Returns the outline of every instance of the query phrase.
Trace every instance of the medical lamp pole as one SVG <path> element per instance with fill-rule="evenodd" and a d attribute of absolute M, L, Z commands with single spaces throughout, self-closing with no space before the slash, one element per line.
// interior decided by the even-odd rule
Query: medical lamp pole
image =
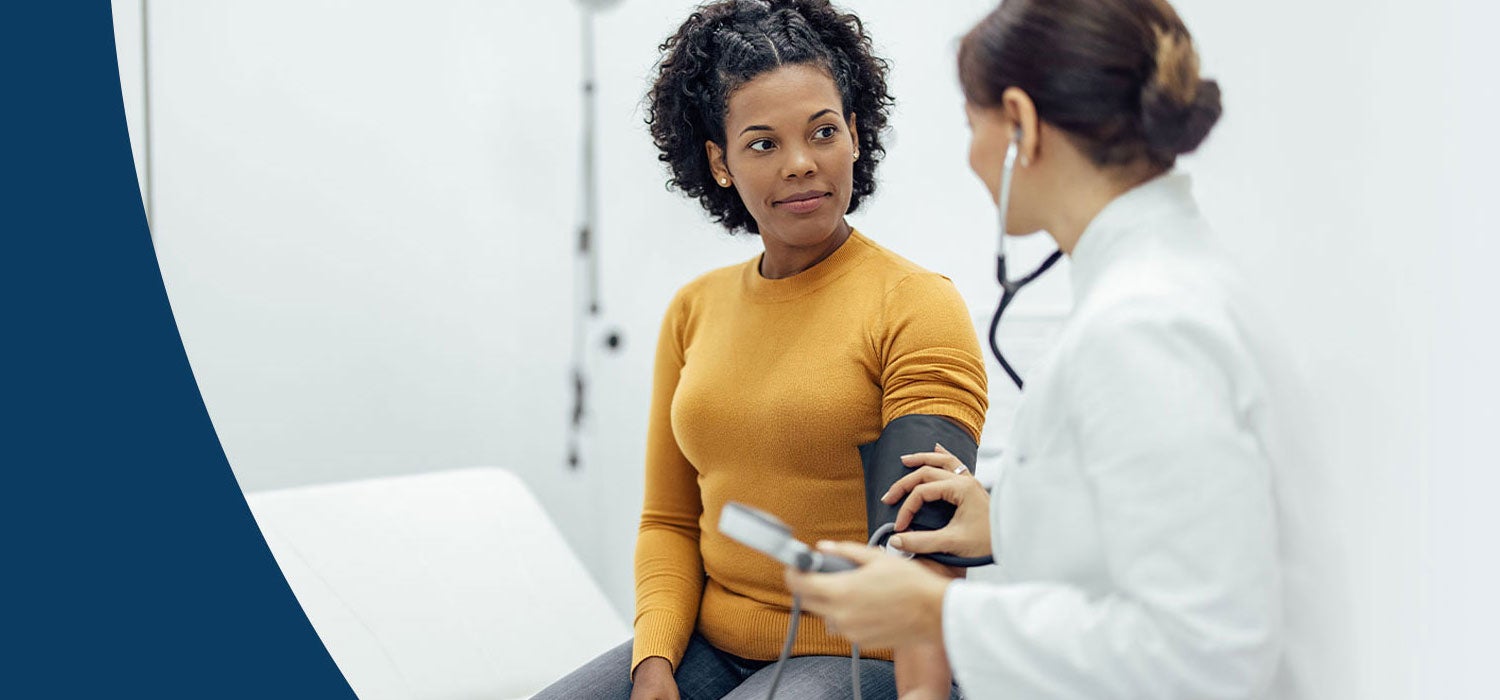
<path fill-rule="evenodd" d="M 578 0 L 581 10 L 582 115 L 581 220 L 577 233 L 575 272 L 575 301 L 572 348 L 572 382 L 573 406 L 570 419 L 567 461 L 570 469 L 581 469 L 583 462 L 582 436 L 589 416 L 588 404 L 587 339 L 592 320 L 600 316 L 599 271 L 597 239 L 596 116 L 596 72 L 594 25 L 596 12 L 614 4 L 619 0 Z M 618 349 L 620 342 L 619 333 L 611 332 L 606 342 L 611 349 Z"/>

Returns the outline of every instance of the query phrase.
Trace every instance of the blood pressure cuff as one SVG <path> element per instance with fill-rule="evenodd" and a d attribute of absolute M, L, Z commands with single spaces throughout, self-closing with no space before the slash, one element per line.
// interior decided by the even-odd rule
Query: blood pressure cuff
<path fill-rule="evenodd" d="M 896 481 L 914 471 L 902 464 L 901 455 L 934 451 L 935 442 L 941 444 L 971 470 L 975 467 L 977 444 L 967 431 L 947 418 L 931 415 L 906 415 L 891 421 L 875 442 L 859 446 L 864 472 L 868 533 L 872 535 L 882 525 L 894 522 L 902 504 L 887 505 L 880 500 Z M 951 520 L 956 506 L 940 501 L 928 503 L 921 508 L 908 529 L 915 530 L 935 530 L 944 526 Z"/>

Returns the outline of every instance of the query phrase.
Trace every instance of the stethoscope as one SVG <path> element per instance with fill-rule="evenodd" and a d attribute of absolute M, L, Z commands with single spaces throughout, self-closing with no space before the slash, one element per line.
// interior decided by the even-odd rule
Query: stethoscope
<path fill-rule="evenodd" d="M 1007 273 L 1007 244 L 1006 222 L 1009 208 L 1011 184 L 1017 159 L 1022 132 L 1018 127 L 1006 153 L 999 196 L 999 231 L 996 276 L 1001 288 L 1001 296 L 991 322 L 989 330 L 989 344 L 992 352 L 1002 368 L 1019 389 L 1024 389 L 1023 380 L 1007 360 L 999 348 L 996 336 L 1002 315 L 1017 293 L 1044 273 L 1062 257 L 1062 250 L 1053 252 L 1036 270 L 1021 278 L 1014 280 L 1009 279 Z"/>

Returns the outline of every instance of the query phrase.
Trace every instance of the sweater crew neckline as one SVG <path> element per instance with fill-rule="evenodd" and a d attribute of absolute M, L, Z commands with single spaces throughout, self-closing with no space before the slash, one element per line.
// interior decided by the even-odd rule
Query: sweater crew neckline
<path fill-rule="evenodd" d="M 764 253 L 753 257 L 741 266 L 742 287 L 747 298 L 759 302 L 777 302 L 791 300 L 818 290 L 858 266 L 873 251 L 873 244 L 856 229 L 851 229 L 848 238 L 828 257 L 809 268 L 792 276 L 776 279 L 765 278 L 760 273 L 759 269 Z"/>

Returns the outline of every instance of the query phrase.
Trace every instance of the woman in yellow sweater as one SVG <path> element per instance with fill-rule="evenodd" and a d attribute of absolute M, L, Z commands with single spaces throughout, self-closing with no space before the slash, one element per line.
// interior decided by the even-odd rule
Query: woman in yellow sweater
<path fill-rule="evenodd" d="M 859 20 L 821 0 L 724 0 L 700 7 L 665 44 L 647 118 L 674 187 L 697 200 L 724 227 L 760 235 L 765 252 L 742 264 L 709 272 L 681 288 L 666 311 L 657 349 L 647 445 L 645 495 L 636 554 L 635 638 L 544 690 L 538 698 L 763 698 L 791 617 L 780 564 L 725 537 L 715 529 L 723 504 L 735 500 L 777 514 L 803 541 L 865 539 L 868 533 L 861 447 L 875 442 L 892 420 L 913 415 L 941 416 L 977 440 L 987 407 L 985 369 L 967 308 L 949 280 L 911 264 L 852 229 L 843 218 L 873 192 L 888 107 L 884 61 L 874 56 Z M 809 617 L 795 639 L 778 698 L 841 698 L 850 695 L 850 643 Z M 862 650 L 861 685 L 867 697 L 947 698 L 952 691 L 946 662 L 937 646 Z"/>

